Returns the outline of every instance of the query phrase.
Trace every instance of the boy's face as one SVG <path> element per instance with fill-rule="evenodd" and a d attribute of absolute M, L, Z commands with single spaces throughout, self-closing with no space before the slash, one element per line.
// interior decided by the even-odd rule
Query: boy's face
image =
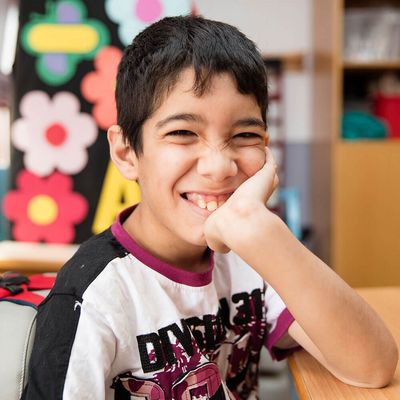
<path fill-rule="evenodd" d="M 168 94 L 161 105 L 144 124 L 142 129 L 143 151 L 138 157 L 133 154 L 132 170 L 141 187 L 142 201 L 133 214 L 135 218 L 140 217 L 142 233 L 139 242 L 162 247 L 187 248 L 206 245 L 203 230 L 204 223 L 208 216 L 228 198 L 240 184 L 257 172 L 265 163 L 265 145 L 267 137 L 259 106 L 253 96 L 240 94 L 237 90 L 236 84 L 227 73 L 214 76 L 210 89 L 200 97 L 196 96 L 192 90 L 194 75 L 192 68 L 183 71 L 177 83 Z"/>

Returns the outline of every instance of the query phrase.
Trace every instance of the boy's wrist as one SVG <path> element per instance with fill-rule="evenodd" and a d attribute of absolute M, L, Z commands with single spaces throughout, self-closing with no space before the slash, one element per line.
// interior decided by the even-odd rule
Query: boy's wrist
<path fill-rule="evenodd" d="M 264 235 L 269 231 L 273 231 L 275 226 L 278 222 L 279 218 L 274 214 L 262 203 L 258 201 L 249 201 L 243 200 L 235 204 L 224 217 L 218 221 L 219 229 L 226 245 L 235 252 L 240 249 L 243 244 L 249 243 L 257 239 L 260 235 Z"/>

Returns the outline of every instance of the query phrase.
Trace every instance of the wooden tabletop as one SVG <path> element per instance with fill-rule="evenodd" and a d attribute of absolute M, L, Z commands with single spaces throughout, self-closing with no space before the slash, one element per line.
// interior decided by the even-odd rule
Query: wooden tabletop
<path fill-rule="evenodd" d="M 76 252 L 78 245 L 70 244 L 60 244 L 38 243 L 11 241 L 0 241 L 0 274 L 9 271 L 20 272 L 28 275 L 36 273 L 57 272 L 64 263 Z"/>
<path fill-rule="evenodd" d="M 295 385 L 299 400 L 385 400 L 387 399 L 400 400 L 400 367 L 398 364 L 394 379 L 390 385 L 381 389 L 369 389 L 359 388 L 345 384 L 341 382 L 331 374 L 312 357 L 302 349 L 289 358 L 289 366 Z M 400 287 L 386 287 L 382 288 L 369 288 L 357 289 L 357 291 L 377 312 L 385 322 L 395 338 L 398 346 L 400 349 Z"/>

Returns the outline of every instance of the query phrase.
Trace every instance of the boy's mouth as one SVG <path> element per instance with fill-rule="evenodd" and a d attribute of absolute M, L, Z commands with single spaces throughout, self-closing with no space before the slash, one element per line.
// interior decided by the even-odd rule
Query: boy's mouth
<path fill-rule="evenodd" d="M 214 211 L 225 203 L 232 193 L 222 194 L 220 195 L 204 194 L 193 192 L 187 192 L 180 195 L 185 199 L 196 205 L 202 209 L 206 209 L 211 212 Z"/>

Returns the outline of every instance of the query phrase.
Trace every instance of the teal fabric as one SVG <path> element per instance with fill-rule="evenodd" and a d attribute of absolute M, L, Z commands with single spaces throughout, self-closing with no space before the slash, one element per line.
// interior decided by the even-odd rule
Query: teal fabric
<path fill-rule="evenodd" d="M 297 188 L 291 187 L 288 187 L 279 189 L 279 193 L 280 199 L 284 204 L 285 208 L 285 215 L 284 219 L 289 228 L 296 237 L 297 239 L 301 240 L 302 229 L 301 224 L 300 196 Z"/>
<path fill-rule="evenodd" d="M 385 139 L 388 135 L 388 131 L 386 125 L 382 121 L 375 117 L 370 114 L 363 112 L 345 112 L 342 118 L 342 138 L 351 140 L 368 139 Z"/>

